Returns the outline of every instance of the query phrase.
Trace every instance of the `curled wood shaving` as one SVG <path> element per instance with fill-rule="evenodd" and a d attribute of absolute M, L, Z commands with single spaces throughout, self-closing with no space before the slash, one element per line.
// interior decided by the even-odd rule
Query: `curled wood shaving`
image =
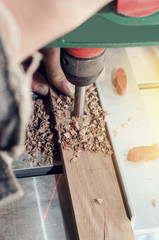
<path fill-rule="evenodd" d="M 71 158 L 70 163 L 75 163 L 76 159 L 76 157 L 72 157 L 74 158 Z"/>
<path fill-rule="evenodd" d="M 132 117 L 130 117 L 129 116 L 128 121 L 131 121 L 132 119 Z"/>
<path fill-rule="evenodd" d="M 105 115 L 108 116 L 112 113 L 109 111 L 104 111 Z"/>
<path fill-rule="evenodd" d="M 117 128 L 114 130 L 114 136 L 116 137 L 118 134 L 120 130 L 121 129 Z"/>
<path fill-rule="evenodd" d="M 94 199 L 94 202 L 100 205 L 101 204 L 103 203 L 103 198 L 96 198 L 98 199 Z"/>
<path fill-rule="evenodd" d="M 41 152 L 41 153 L 43 157 L 43 161 L 38 162 L 36 166 L 42 166 L 43 162 L 48 165 L 53 164 L 53 159 L 59 154 L 55 152 L 55 141 L 54 143 L 53 139 L 55 136 L 54 124 L 51 122 L 49 114 L 46 110 L 45 106 L 44 101 L 40 99 L 35 99 L 37 100 L 33 100 L 33 110 L 29 125 L 28 126 L 26 132 L 26 137 L 25 146 L 26 150 L 30 155 L 31 157 L 26 161 L 32 162 L 36 162 L 37 160 L 37 152 Z"/>
<path fill-rule="evenodd" d="M 128 124 L 127 123 L 124 123 L 121 125 L 123 128 L 127 128 L 128 126 Z"/>
<path fill-rule="evenodd" d="M 155 207 L 157 206 L 157 200 L 152 200 L 152 204 L 154 208 Z"/>
<path fill-rule="evenodd" d="M 69 138 L 69 145 L 75 152 L 79 152 L 81 150 L 87 150 L 93 152 L 101 152 L 105 154 L 112 154 L 111 146 L 107 137 L 106 127 L 105 122 L 106 117 L 110 113 L 107 111 L 103 111 L 100 104 L 97 92 L 96 87 L 92 86 L 87 90 L 86 94 L 86 98 L 85 111 L 84 115 L 77 119 L 74 117 L 70 117 L 71 113 L 73 110 L 73 99 L 65 96 L 61 94 L 59 97 L 52 96 L 57 104 L 55 104 L 54 109 L 54 113 L 58 118 L 59 125 L 55 127 L 58 129 L 60 137 L 60 141 L 64 149 L 66 145 Z"/>

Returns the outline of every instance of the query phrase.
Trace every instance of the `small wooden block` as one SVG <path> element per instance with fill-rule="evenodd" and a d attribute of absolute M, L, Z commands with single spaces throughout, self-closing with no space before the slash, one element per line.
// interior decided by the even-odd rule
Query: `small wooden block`
<path fill-rule="evenodd" d="M 151 146 L 146 146 L 136 147 L 130 150 L 129 150 L 127 158 L 127 160 L 136 162 L 143 161 L 147 161 L 154 160 L 158 158 L 159 158 L 159 148 L 158 144 L 155 144 Z"/>
<path fill-rule="evenodd" d="M 127 79 L 125 71 L 121 68 L 117 69 L 117 72 L 115 85 L 117 93 L 121 96 L 123 96 L 125 94 L 127 86 Z"/>

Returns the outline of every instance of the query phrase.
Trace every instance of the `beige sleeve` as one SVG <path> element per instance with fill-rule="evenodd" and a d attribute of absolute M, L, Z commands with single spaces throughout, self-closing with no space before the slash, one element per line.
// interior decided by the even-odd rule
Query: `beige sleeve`
<path fill-rule="evenodd" d="M 111 2 L 113 0 L 75 0 L 26 0 L 13 0 L 15 1 L 7 0 L 1 0 L 6 6 L 17 24 L 19 28 L 21 45 L 20 53 L 17 59 L 20 61 L 32 54 L 33 52 L 42 47 L 51 41 L 52 41 L 74 29 L 100 9 L 104 6 Z"/>

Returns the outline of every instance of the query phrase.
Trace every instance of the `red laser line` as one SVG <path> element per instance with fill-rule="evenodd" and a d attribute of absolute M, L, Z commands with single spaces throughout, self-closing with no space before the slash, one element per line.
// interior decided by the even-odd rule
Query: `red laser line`
<path fill-rule="evenodd" d="M 45 212 L 43 220 L 40 227 L 37 235 L 36 240 L 38 239 L 42 229 L 44 223 L 47 217 L 48 212 L 52 201 L 54 196 L 59 182 L 62 174 L 60 174 L 58 178 L 57 182 L 54 189 L 50 200 L 46 211 Z"/>
<path fill-rule="evenodd" d="M 43 216 L 45 213 L 45 212 L 42 206 L 42 204 L 40 200 L 39 199 L 40 206 L 42 210 Z"/>
<path fill-rule="evenodd" d="M 48 212 L 54 196 L 59 182 L 62 174 L 60 174 L 57 181 L 56 185 L 54 189 L 50 200 L 48 205 L 47 209 L 44 214 L 43 220 L 40 227 L 37 235 L 36 240 L 38 240 L 39 237 L 44 223 L 46 220 Z M 77 122 L 77 116 L 75 120 L 73 123 L 73 124 L 72 128 L 70 132 L 70 136 L 68 142 L 67 142 L 65 147 L 64 150 L 63 157 L 68 146 L 72 136 L 72 134 L 71 134 L 75 126 L 76 120 Z"/>
<path fill-rule="evenodd" d="M 48 205 L 47 209 L 44 214 L 43 220 L 40 227 L 37 235 L 36 240 L 38 240 L 39 237 L 44 223 L 46 220 L 48 212 L 54 196 L 58 185 L 62 174 L 60 174 L 57 181 L 56 185 L 54 189 L 50 200 Z M 71 134 L 75 126 L 75 124 L 78 118 L 76 116 L 75 122 L 74 120 L 72 128 L 70 132 L 70 136 L 68 140 L 64 149 L 64 150 L 63 157 L 65 153 L 71 139 L 72 135 L 73 134 Z"/>
<path fill-rule="evenodd" d="M 79 59 L 78 59 L 77 58 L 76 71 L 76 76 L 78 76 L 79 63 Z M 77 57 L 80 58 L 79 57 L 80 48 L 77 48 Z"/>
<path fill-rule="evenodd" d="M 73 123 L 72 129 L 71 129 L 69 138 L 66 144 L 64 149 L 64 153 L 65 153 L 65 149 L 66 150 L 68 146 L 72 136 L 72 132 L 75 126 L 75 124 L 78 118 L 76 117 L 75 121 Z M 64 154 L 63 155 L 64 157 Z"/>
<path fill-rule="evenodd" d="M 77 59 L 77 65 L 76 72 L 76 76 L 78 76 L 78 69 L 79 63 L 79 59 Z"/>
<path fill-rule="evenodd" d="M 38 240 L 39 237 L 44 223 L 46 220 L 48 212 L 54 196 L 58 185 L 62 174 L 60 174 L 57 181 L 54 189 L 50 200 L 48 205 L 47 209 L 44 214 L 43 220 L 40 227 L 37 235 L 36 240 Z M 63 157 L 65 153 L 71 139 L 72 135 L 73 134 L 71 134 L 75 126 L 75 124 L 78 118 L 78 113 L 77 116 L 74 122 L 73 123 L 73 124 L 72 128 L 70 132 L 70 136 L 68 140 L 64 149 L 64 150 Z M 79 55 L 80 48 L 77 48 L 78 54 Z M 79 98 L 78 100 L 78 112 L 79 110 Z M 76 74 L 78 74 L 78 70 L 77 69 Z M 78 65 L 77 63 L 77 67 L 78 69 Z"/>

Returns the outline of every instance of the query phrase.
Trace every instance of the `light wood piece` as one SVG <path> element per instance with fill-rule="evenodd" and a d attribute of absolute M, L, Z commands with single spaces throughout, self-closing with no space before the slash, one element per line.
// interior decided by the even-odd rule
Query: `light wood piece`
<path fill-rule="evenodd" d="M 117 180 L 115 173 L 113 164 L 112 159 L 110 156 L 97 153 L 93 153 L 85 151 L 80 151 L 80 156 L 74 161 L 70 161 L 73 156 L 73 151 L 69 149 L 70 150 L 62 150 L 62 160 L 64 173 L 66 180 L 71 201 L 72 209 L 73 216 L 77 235 L 77 239 L 84 240 L 133 240 L 134 238 L 133 232 L 131 227 L 131 223 L 127 217 L 123 202 Z M 60 120 L 56 117 L 57 125 Z M 56 102 L 52 98 L 53 106 Z M 54 94 L 52 90 L 51 94 Z"/>

